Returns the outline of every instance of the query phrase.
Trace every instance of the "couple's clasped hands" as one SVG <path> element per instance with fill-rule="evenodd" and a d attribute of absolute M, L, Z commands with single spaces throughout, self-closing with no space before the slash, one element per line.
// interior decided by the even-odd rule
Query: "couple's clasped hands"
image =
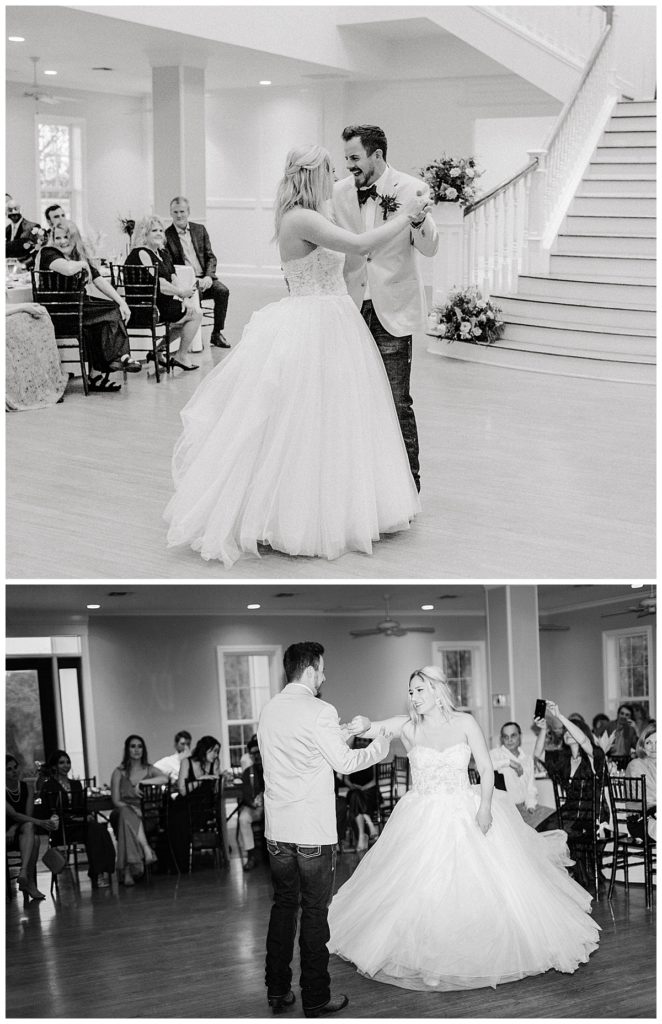
<path fill-rule="evenodd" d="M 370 729 L 371 725 L 371 721 L 364 716 L 356 715 L 351 721 L 342 725 L 341 728 L 347 731 L 349 735 L 354 736 L 362 735 Z M 385 737 L 387 741 L 391 740 L 393 733 L 384 727 L 380 727 L 379 734 Z"/>

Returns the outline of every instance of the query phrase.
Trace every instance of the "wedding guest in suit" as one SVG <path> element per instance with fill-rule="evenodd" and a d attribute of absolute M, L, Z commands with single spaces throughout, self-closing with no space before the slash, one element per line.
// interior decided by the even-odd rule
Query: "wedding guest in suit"
<path fill-rule="evenodd" d="M 186 264 L 193 268 L 197 279 L 201 299 L 208 297 L 212 298 L 214 303 L 214 325 L 210 341 L 212 345 L 221 348 L 231 348 L 223 334 L 229 299 L 229 289 L 216 277 L 217 259 L 212 249 L 208 233 L 204 225 L 189 221 L 190 207 L 189 200 L 182 196 L 177 196 L 170 202 L 170 211 L 173 222 L 166 230 L 166 243 L 175 264 Z"/>
<path fill-rule="evenodd" d="M 398 235 L 387 245 L 368 254 L 347 253 L 344 269 L 348 290 L 359 308 L 380 350 L 391 387 L 414 481 L 420 492 L 419 449 L 417 429 L 410 389 L 410 376 L 412 353 L 412 333 L 421 327 L 426 311 L 424 292 L 415 250 L 430 258 L 438 249 L 438 233 L 431 215 L 425 210 L 418 220 L 411 223 L 410 231 Z M 387 140 L 383 129 L 373 125 L 355 125 L 344 128 L 345 160 L 350 175 L 335 184 L 333 206 L 337 225 L 358 233 L 368 231 L 395 214 L 413 196 L 427 193 L 427 187 L 421 180 L 396 170 L 386 162 Z"/>
<path fill-rule="evenodd" d="M 109 381 L 109 374 L 116 372 L 140 372 L 141 364 L 131 358 L 129 339 L 126 326 L 131 314 L 125 301 L 105 278 L 100 275 L 87 251 L 77 227 L 72 221 L 64 220 L 56 224 L 53 230 L 53 244 L 45 246 L 40 250 L 40 271 L 53 271 L 65 278 L 83 273 L 85 280 L 85 299 L 83 309 L 83 325 L 86 346 L 91 367 L 99 372 L 97 376 L 90 375 L 89 384 L 91 390 L 115 392 L 120 390 L 121 384 Z"/>
<path fill-rule="evenodd" d="M 503 775 L 506 790 L 512 798 L 526 823 L 535 828 L 553 812 L 553 808 L 538 806 L 538 795 L 535 782 L 533 757 L 521 749 L 522 734 L 520 726 L 515 722 L 507 722 L 501 727 L 500 734 L 501 746 L 490 750 L 490 756 L 494 769 Z"/>
<path fill-rule="evenodd" d="M 319 699 L 324 680 L 324 647 L 314 641 L 292 644 L 284 653 L 284 667 L 287 684 L 263 709 L 258 728 L 258 741 L 263 760 L 265 787 L 265 833 L 269 850 L 274 896 L 267 937 L 266 976 L 268 1003 L 276 1015 L 296 1002 L 291 987 L 291 966 L 298 915 L 301 904 L 300 940 L 302 1001 L 305 1017 L 325 1016 L 343 1009 L 349 1000 L 343 995 L 331 1000 L 327 942 L 329 938 L 327 914 L 333 890 L 337 836 L 333 771 L 347 774 L 385 759 L 390 743 L 381 733 L 368 748 L 351 751 L 342 735 L 336 708 Z"/>
<path fill-rule="evenodd" d="M 202 321 L 202 313 L 192 299 L 196 289 L 178 285 L 173 259 L 165 243 L 164 223 L 157 216 L 148 216 L 141 221 L 136 230 L 136 245 L 127 256 L 125 265 L 156 266 L 158 279 L 157 305 L 162 318 L 170 324 L 170 337 L 171 343 L 179 337 L 180 343 L 177 357 L 171 357 L 169 365 L 187 371 L 196 370 L 200 367 L 190 361 L 189 350 Z M 147 360 L 153 359 L 153 353 L 147 353 Z"/>
<path fill-rule="evenodd" d="M 6 229 L 6 258 L 15 258 L 28 265 L 33 262 L 34 253 L 39 243 L 41 235 L 41 230 L 38 224 L 23 217 L 20 203 L 10 198 L 6 205 L 6 214 L 10 222 Z"/>
<path fill-rule="evenodd" d="M 44 244 L 52 244 L 53 238 L 53 231 L 56 226 L 67 220 L 67 216 L 65 210 L 58 204 L 52 204 L 45 209 L 44 216 L 48 225 L 45 230 L 46 234 Z"/>

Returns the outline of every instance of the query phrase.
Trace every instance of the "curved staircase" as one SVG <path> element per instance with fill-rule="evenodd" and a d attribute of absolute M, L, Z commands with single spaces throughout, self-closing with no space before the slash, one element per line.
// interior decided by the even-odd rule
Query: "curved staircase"
<path fill-rule="evenodd" d="M 504 335 L 490 351 L 488 362 L 544 372 L 655 384 L 655 250 L 655 151 L 656 105 L 654 101 L 622 101 L 617 104 L 587 168 L 552 248 L 548 274 L 520 274 L 516 294 L 492 293 L 492 299 L 502 308 L 506 325 Z"/>

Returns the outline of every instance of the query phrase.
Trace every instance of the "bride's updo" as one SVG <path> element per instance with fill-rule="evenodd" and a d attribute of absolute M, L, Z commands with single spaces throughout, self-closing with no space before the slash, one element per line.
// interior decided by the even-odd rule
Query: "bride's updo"
<path fill-rule="evenodd" d="M 450 719 L 451 713 L 457 710 L 453 700 L 452 694 L 447 684 L 446 674 L 438 666 L 427 666 L 412 673 L 409 680 L 409 686 L 416 677 L 429 683 L 437 705 L 445 719 Z M 411 697 L 409 697 L 409 716 L 416 725 L 422 718 L 413 706 Z"/>
<path fill-rule="evenodd" d="M 333 168 L 329 151 L 316 144 L 309 144 L 292 148 L 287 155 L 284 173 L 278 187 L 275 203 L 275 238 L 278 239 L 283 216 L 288 210 L 297 207 L 313 210 L 319 210 L 323 203 L 330 198 L 333 186 Z"/>

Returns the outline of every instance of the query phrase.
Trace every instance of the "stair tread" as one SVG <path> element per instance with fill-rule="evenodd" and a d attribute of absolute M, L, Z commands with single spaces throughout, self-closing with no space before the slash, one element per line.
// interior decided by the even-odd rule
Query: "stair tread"
<path fill-rule="evenodd" d="M 624 337 L 631 338 L 654 339 L 656 335 L 655 329 L 639 328 L 632 330 L 623 327 L 617 327 L 613 328 L 609 325 L 585 324 L 567 321 L 560 322 L 547 320 L 543 318 L 530 321 L 525 314 L 507 313 L 504 317 L 504 323 L 515 323 L 519 326 L 526 326 L 548 330 L 569 331 L 577 333 Z"/>
<path fill-rule="evenodd" d="M 553 252 L 551 256 L 574 257 L 583 259 L 590 258 L 608 259 L 612 260 L 619 259 L 631 259 L 651 261 L 655 261 L 656 255 L 634 254 L 617 254 L 600 252 L 564 253 Z"/>
<path fill-rule="evenodd" d="M 532 273 L 520 275 L 520 277 L 537 280 L 555 280 L 583 283 L 587 281 L 595 280 L 589 275 L 584 275 L 577 272 L 571 274 L 562 274 L 558 273 L 548 274 L 536 274 Z M 623 283 L 622 276 L 614 277 L 603 275 L 595 283 L 617 285 Z M 637 287 L 656 288 L 655 281 L 629 281 L 626 283 L 636 285 Z"/>
<path fill-rule="evenodd" d="M 582 179 L 584 181 L 646 181 L 651 181 L 655 180 L 642 175 L 613 176 L 590 174 L 585 174 Z"/>
<path fill-rule="evenodd" d="M 607 199 L 616 199 L 620 201 L 624 199 L 639 199 L 643 200 L 656 198 L 654 190 L 650 195 L 633 193 L 589 192 L 579 194 L 575 194 L 575 199 L 597 198 L 602 200 Z"/>
<path fill-rule="evenodd" d="M 570 296 L 557 296 L 540 294 L 529 294 L 513 293 L 501 294 L 492 292 L 490 297 L 497 302 L 510 299 L 515 299 L 523 301 L 536 301 L 559 305 L 578 306 L 595 309 L 649 312 L 656 312 L 656 305 L 628 304 L 616 298 L 612 303 L 605 300 L 593 300 Z"/>
<path fill-rule="evenodd" d="M 652 221 L 656 221 L 656 215 L 642 213 L 638 214 L 616 213 L 618 214 L 608 213 L 600 214 L 580 213 L 566 214 L 572 218 L 595 219 L 648 219 Z"/>
<path fill-rule="evenodd" d="M 594 233 L 562 232 L 556 237 L 561 238 L 567 237 L 570 238 L 582 238 L 586 239 L 593 238 L 615 238 L 622 239 L 626 238 L 651 239 L 656 240 L 656 233 L 650 234 L 646 234 L 639 232 L 634 232 L 628 231 L 627 234 L 614 234 L 607 232 L 596 232 Z"/>
<path fill-rule="evenodd" d="M 564 359 L 572 359 L 593 360 L 601 362 L 611 362 L 654 365 L 656 361 L 653 355 L 648 356 L 640 353 L 619 352 L 597 353 L 591 350 L 581 349 L 575 349 L 571 352 L 563 350 L 558 351 L 542 350 L 535 347 L 535 343 L 509 339 L 504 336 L 498 340 L 498 350 L 524 351 L 533 355 L 537 354 Z"/>

